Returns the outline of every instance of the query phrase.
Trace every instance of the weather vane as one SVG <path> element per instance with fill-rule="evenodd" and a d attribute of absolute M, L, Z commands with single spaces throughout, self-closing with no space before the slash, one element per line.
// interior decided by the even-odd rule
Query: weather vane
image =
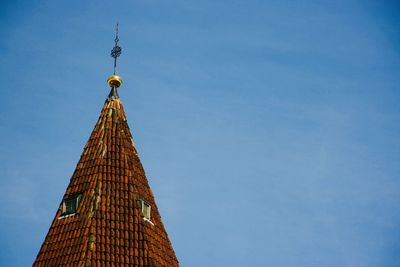
<path fill-rule="evenodd" d="M 120 46 L 118 46 L 119 39 L 118 36 L 118 24 L 117 22 L 116 29 L 116 35 L 114 41 L 115 41 L 115 45 L 111 51 L 111 57 L 115 58 L 114 59 L 114 76 L 115 74 L 116 66 L 117 62 L 117 58 L 121 55 L 122 50 Z"/>

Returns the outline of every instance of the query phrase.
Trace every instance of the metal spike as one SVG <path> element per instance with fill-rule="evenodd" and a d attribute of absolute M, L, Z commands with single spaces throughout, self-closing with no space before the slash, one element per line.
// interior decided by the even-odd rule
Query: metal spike
<path fill-rule="evenodd" d="M 116 72 L 117 58 L 121 55 L 122 51 L 122 48 L 119 46 L 118 45 L 119 40 L 118 33 L 119 30 L 118 27 L 119 26 L 117 22 L 116 29 L 116 33 L 114 41 L 115 41 L 115 45 L 111 51 L 111 57 L 115 58 L 114 59 L 114 75 Z"/>

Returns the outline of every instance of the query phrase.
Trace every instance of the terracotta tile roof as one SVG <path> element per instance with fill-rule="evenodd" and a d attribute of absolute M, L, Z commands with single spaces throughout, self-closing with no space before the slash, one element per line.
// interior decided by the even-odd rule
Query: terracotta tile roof
<path fill-rule="evenodd" d="M 156 205 L 153 194 L 150 188 L 143 168 L 137 153 L 121 101 L 117 98 L 108 98 L 103 107 L 98 121 L 86 145 L 64 195 L 64 199 L 77 194 L 83 194 L 76 213 L 69 216 L 61 217 L 62 211 L 62 204 L 58 209 L 48 233 L 33 265 L 38 266 L 147 266 L 152 267 L 165 266 L 171 267 L 179 265 Z M 151 205 L 151 223 L 144 219 L 141 209 L 141 198 Z"/>

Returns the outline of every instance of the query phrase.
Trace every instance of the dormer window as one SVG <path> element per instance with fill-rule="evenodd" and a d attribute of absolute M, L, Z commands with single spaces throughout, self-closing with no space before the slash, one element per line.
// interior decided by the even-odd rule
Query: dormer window
<path fill-rule="evenodd" d="M 140 199 L 141 209 L 143 215 L 145 220 L 150 222 L 151 214 L 151 205 L 149 203 L 142 199 Z"/>
<path fill-rule="evenodd" d="M 76 213 L 82 197 L 82 194 L 76 194 L 65 198 L 62 203 L 62 212 L 61 217 L 66 217 L 64 216 L 72 215 Z"/>

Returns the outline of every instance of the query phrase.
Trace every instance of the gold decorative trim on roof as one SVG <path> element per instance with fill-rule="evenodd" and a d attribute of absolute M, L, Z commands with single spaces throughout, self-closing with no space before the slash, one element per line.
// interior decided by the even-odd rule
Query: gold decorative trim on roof
<path fill-rule="evenodd" d="M 123 82 L 121 77 L 117 75 L 111 75 L 107 80 L 108 85 L 113 88 L 114 87 L 118 88 L 122 83 Z"/>

